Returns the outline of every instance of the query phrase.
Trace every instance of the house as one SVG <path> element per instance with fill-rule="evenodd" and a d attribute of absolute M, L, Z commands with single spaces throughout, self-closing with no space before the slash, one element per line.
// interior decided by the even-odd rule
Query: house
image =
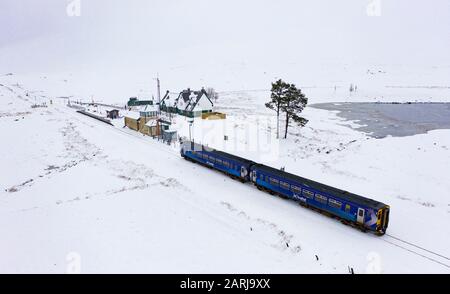
<path fill-rule="evenodd" d="M 204 113 L 208 113 L 213 111 L 214 104 L 213 103 L 208 96 L 206 90 L 202 88 L 202 90 L 198 91 L 193 91 L 189 88 L 186 90 L 184 90 L 177 95 L 174 95 L 168 91 L 161 101 L 160 107 L 162 111 L 170 113 L 176 113 L 184 116 L 191 117 L 200 117 Z"/>
<path fill-rule="evenodd" d="M 179 96 L 179 94 L 170 93 L 168 90 L 165 95 L 160 102 L 160 110 L 167 113 L 177 113 L 177 99 Z"/>
<path fill-rule="evenodd" d="M 217 112 L 211 112 L 207 113 L 203 113 L 202 115 L 202 119 L 207 120 L 221 120 L 226 119 L 226 115 L 225 113 Z"/>
<path fill-rule="evenodd" d="M 158 115 L 158 110 L 156 106 L 152 105 L 147 105 L 141 109 L 140 112 L 140 117 L 147 118 L 156 118 Z"/>
<path fill-rule="evenodd" d="M 120 118 L 119 117 L 119 110 L 115 109 L 114 109 L 110 111 L 106 111 L 107 113 L 107 118 L 114 119 Z"/>
<path fill-rule="evenodd" d="M 140 130 L 141 133 L 145 135 L 153 137 L 160 136 L 160 129 L 157 120 L 155 119 L 156 120 L 151 120 L 146 123 Z"/>
<path fill-rule="evenodd" d="M 160 119 L 152 119 L 148 121 L 140 128 L 140 132 L 146 135 L 153 137 L 157 137 L 161 136 L 163 132 L 169 129 L 170 123 Z"/>
<path fill-rule="evenodd" d="M 131 97 L 127 103 L 127 106 L 130 107 L 138 106 L 149 105 L 153 105 L 153 101 L 149 100 L 138 100 L 138 98 L 136 97 Z"/>
<path fill-rule="evenodd" d="M 138 131 L 139 131 L 139 123 L 140 117 L 139 113 L 133 112 L 128 112 L 124 117 L 125 126 L 133 130 Z"/>
<path fill-rule="evenodd" d="M 124 120 L 125 126 L 131 129 L 136 131 L 140 131 L 145 125 L 148 121 L 156 119 L 155 117 L 142 117 L 140 113 L 136 112 L 132 111 L 134 112 L 129 112 L 124 116 Z"/>

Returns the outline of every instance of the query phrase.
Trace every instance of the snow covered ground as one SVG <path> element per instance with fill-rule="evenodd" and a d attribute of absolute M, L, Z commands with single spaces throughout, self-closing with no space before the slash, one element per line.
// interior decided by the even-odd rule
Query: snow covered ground
<path fill-rule="evenodd" d="M 33 88 L 32 80 L 13 75 L 0 77 L 0 131 L 2 138 L 0 157 L 3 168 L 1 172 L 0 213 L 2 241 L 0 245 L 0 272 L 28 273 L 33 272 L 63 273 L 71 270 L 75 261 L 82 273 L 141 273 L 347 273 L 350 266 L 357 273 L 449 273 L 448 260 L 398 241 L 389 236 L 379 237 L 361 232 L 295 204 L 261 192 L 249 185 L 242 184 L 210 170 L 180 159 L 176 146 L 168 146 L 130 130 L 110 126 L 79 114 L 65 106 L 64 92 L 52 93 L 60 81 L 48 80 L 48 90 Z M 251 92 L 223 96 L 219 107 L 232 115 L 225 121 L 195 121 L 193 134 L 211 146 L 221 145 L 224 133 L 230 138 L 223 148 L 261 161 L 258 149 L 234 148 L 249 145 L 248 130 L 259 129 L 269 135 L 268 141 L 276 151 L 276 156 L 267 157 L 266 163 L 276 167 L 285 166 L 288 171 L 387 203 L 392 206 L 389 234 L 444 256 L 449 256 L 450 233 L 446 227 L 450 220 L 450 181 L 447 170 L 450 163 L 450 130 L 431 131 L 427 134 L 401 138 L 374 139 L 347 126 L 356 124 L 345 121 L 332 112 L 308 107 L 305 113 L 310 122 L 304 129 L 291 131 L 288 141 L 274 141 L 274 116 L 260 104 L 267 97 Z M 183 118 L 178 118 L 175 125 L 182 136 L 188 134 L 187 124 Z M 48 108 L 30 108 L 32 103 L 47 101 Z M 34 83 L 39 85 L 41 78 L 36 76 Z"/>
<path fill-rule="evenodd" d="M 275 114 L 263 107 L 269 96 L 270 83 L 280 78 L 297 85 L 313 103 L 346 102 L 450 102 L 450 40 L 448 36 L 450 4 L 448 0 L 435 0 L 432 5 L 420 0 L 377 1 L 238 0 L 216 1 L 199 0 L 181 1 L 154 0 L 116 1 L 2 0 L 0 12 L 0 127 L 0 273 L 348 273 L 351 267 L 357 273 L 450 273 L 450 149 L 450 130 L 436 130 L 420 135 L 375 139 L 358 130 L 358 121 L 347 121 L 332 111 L 307 107 L 303 113 L 310 121 L 303 129 L 291 128 L 288 140 L 275 140 Z M 156 76 L 161 78 L 161 92 L 212 87 L 220 94 L 215 108 L 228 114 L 225 121 L 195 121 L 191 132 L 196 141 L 277 167 L 285 167 L 287 171 L 378 200 L 392 206 L 388 235 L 382 237 L 366 234 L 291 202 L 274 197 L 198 165 L 182 160 L 176 145 L 169 146 L 122 127 L 121 120 L 111 126 L 83 115 L 66 106 L 68 100 L 124 105 L 130 96 L 145 99 L 156 97 Z M 173 127 L 183 136 L 189 136 L 189 124 L 185 118 L 175 117 Z M 367 9 L 378 2 L 383 4 L 375 14 Z M 81 2 L 80 11 L 66 9 Z M 350 84 L 358 89 L 350 93 Z"/>

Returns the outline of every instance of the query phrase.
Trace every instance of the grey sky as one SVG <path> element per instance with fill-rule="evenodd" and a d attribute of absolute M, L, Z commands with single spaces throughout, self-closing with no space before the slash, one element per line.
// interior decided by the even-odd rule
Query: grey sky
<path fill-rule="evenodd" d="M 174 65 L 182 60 L 197 61 L 201 60 L 250 61 L 288 62 L 292 60 L 351 60 L 377 62 L 413 62 L 450 64 L 450 0 L 381 0 L 381 17 L 369 17 L 366 12 L 367 5 L 375 0 L 270 0 L 122 0 L 81 0 L 81 17 L 67 17 L 66 5 L 75 0 L 1 0 L 0 5 L 0 54 L 0 61 L 9 65 L 21 59 L 13 54 L 24 54 L 31 59 L 43 59 L 53 56 L 56 62 L 66 62 L 56 53 L 64 51 L 72 59 L 87 63 L 93 60 L 119 58 L 126 52 L 130 59 L 144 59 L 148 56 L 158 56 L 159 63 L 175 60 Z"/>

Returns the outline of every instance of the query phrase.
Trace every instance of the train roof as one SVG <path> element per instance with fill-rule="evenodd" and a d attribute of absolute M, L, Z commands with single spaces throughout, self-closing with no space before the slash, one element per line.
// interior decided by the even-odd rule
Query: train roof
<path fill-rule="evenodd" d="M 213 153 L 226 158 L 244 163 L 248 165 L 255 164 L 257 164 L 256 163 L 252 161 L 232 154 L 217 150 L 213 148 L 199 144 L 193 142 L 187 141 L 188 142 L 184 142 L 185 146 L 190 146 L 187 148 L 191 149 L 190 145 L 191 146 L 193 143 L 194 147 L 193 151 L 205 151 Z"/>
<path fill-rule="evenodd" d="M 218 154 L 226 158 L 228 158 L 237 161 L 242 162 L 248 165 L 256 164 L 256 163 L 250 160 L 237 156 L 227 153 L 222 151 L 214 150 L 214 153 Z"/>
<path fill-rule="evenodd" d="M 385 207 L 386 205 L 382 203 L 375 200 L 371 199 L 355 194 L 336 188 L 323 184 L 314 181 L 283 171 L 276 169 L 272 167 L 260 164 L 256 164 L 254 167 L 255 168 L 295 181 L 320 191 L 322 191 L 331 195 L 335 195 L 340 198 L 357 204 L 361 204 L 371 208 L 378 209 Z"/>

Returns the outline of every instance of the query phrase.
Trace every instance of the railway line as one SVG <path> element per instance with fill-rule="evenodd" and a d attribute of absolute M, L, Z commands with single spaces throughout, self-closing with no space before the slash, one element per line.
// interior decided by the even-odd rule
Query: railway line
<path fill-rule="evenodd" d="M 415 255 L 428 260 L 432 262 L 440 265 L 446 268 L 450 269 L 450 257 L 444 255 L 435 251 L 416 244 L 412 242 L 404 240 L 401 238 L 387 233 L 379 239 L 391 245 L 401 249 Z M 119 132 L 127 136 L 133 137 L 133 138 L 147 142 L 152 142 L 141 137 L 118 128 L 114 127 L 114 132 Z M 173 150 L 167 150 L 167 148 L 163 148 L 155 145 L 155 147 L 161 151 L 171 155 L 171 156 L 178 157 L 179 153 Z M 82 120 L 79 116 L 78 120 Z"/>
<path fill-rule="evenodd" d="M 413 243 L 394 236 L 389 234 L 385 234 L 381 240 L 401 249 L 428 260 L 441 265 L 445 267 L 450 269 L 450 258 L 444 255 L 428 249 Z"/>

